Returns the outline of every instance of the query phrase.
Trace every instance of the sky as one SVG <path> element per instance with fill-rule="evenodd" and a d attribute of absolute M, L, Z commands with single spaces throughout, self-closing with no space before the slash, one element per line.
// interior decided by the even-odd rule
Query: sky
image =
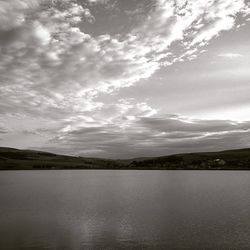
<path fill-rule="evenodd" d="M 212 151 L 250 147 L 250 0 L 54 0 L 0 0 L 0 146 L 40 150 L 63 154 L 92 157 L 111 158 L 128 158 L 166 155 L 185 152 Z"/>

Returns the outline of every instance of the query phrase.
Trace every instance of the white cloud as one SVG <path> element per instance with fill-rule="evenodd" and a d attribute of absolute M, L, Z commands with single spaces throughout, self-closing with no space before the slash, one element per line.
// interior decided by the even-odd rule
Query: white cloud
<path fill-rule="evenodd" d="M 235 59 L 244 56 L 242 54 L 236 53 L 222 53 L 217 56 L 222 57 L 223 57 L 231 59 Z"/>
<path fill-rule="evenodd" d="M 109 0 L 88 0 L 89 3 L 94 4 L 105 4 L 109 2 Z"/>
<path fill-rule="evenodd" d="M 102 5 L 105 9 L 110 10 L 112 10 L 116 8 L 117 6 L 118 1 L 116 0 L 87 0 L 89 5 L 91 6 Z"/>
<path fill-rule="evenodd" d="M 243 13 L 244 15 L 249 17 L 250 13 L 250 3 L 246 3 L 246 5 L 244 9 L 243 8 Z M 249 19 L 246 20 L 249 21 Z"/>
<path fill-rule="evenodd" d="M 48 45 L 51 39 L 51 36 L 49 30 L 45 28 L 42 24 L 38 22 L 34 22 L 33 27 L 33 36 L 37 39 L 38 43 L 39 44 L 44 45 Z"/>
<path fill-rule="evenodd" d="M 16 86 L 22 84 L 22 88 L 35 97 L 31 98 L 30 108 L 33 109 L 37 93 L 47 103 L 47 107 L 60 106 L 56 98 L 50 101 L 54 93 L 60 94 L 64 98 L 66 103 L 74 103 L 73 96 L 77 94 L 80 98 L 88 99 L 93 103 L 93 98 L 102 92 L 109 93 L 116 89 L 133 85 L 140 80 L 148 78 L 163 65 L 169 65 L 179 60 L 194 59 L 199 51 L 191 45 L 196 44 L 201 45 L 218 35 L 220 31 L 230 29 L 234 25 L 236 13 L 240 12 L 245 5 L 243 0 L 231 1 L 212 1 L 208 3 L 199 1 L 189 1 L 185 4 L 181 1 L 171 1 L 161 0 L 157 1 L 154 8 L 149 14 L 148 18 L 125 36 L 116 35 L 112 36 L 108 34 L 94 37 L 84 32 L 78 24 L 82 21 L 94 21 L 95 19 L 88 9 L 76 2 L 60 2 L 56 1 L 52 7 L 38 10 L 39 1 L 20 1 L 4 4 L 1 0 L 2 19 L 10 20 L 11 9 L 17 9 L 23 21 L 17 25 L 15 20 L 8 29 L 15 29 L 12 36 L 1 54 L 2 60 L 0 64 L 2 78 L 6 79 L 6 85 Z M 186 44 L 182 51 L 176 54 L 172 53 L 171 46 L 175 42 Z M 13 92 L 9 87 L 9 94 L 20 101 L 23 97 L 27 103 L 26 94 Z M 11 64 L 14 65 L 11 69 L 7 67 Z M 73 106 L 80 106 L 76 102 Z M 99 3 L 107 3 L 106 0 Z M 5 25 L 2 30 L 6 30 Z M 10 95 L 8 100 L 12 100 Z"/>
<path fill-rule="evenodd" d="M 8 30 L 13 28 L 20 27 L 26 20 L 26 16 L 29 11 L 38 8 L 39 5 L 41 1 L 39 0 L 10 0 L 8 1 L 0 0 L 0 29 L 3 30 Z"/>

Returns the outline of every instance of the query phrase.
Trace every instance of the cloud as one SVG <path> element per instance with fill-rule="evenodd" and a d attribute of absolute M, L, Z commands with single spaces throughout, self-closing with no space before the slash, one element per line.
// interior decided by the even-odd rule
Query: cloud
<path fill-rule="evenodd" d="M 14 28 L 19 27 L 25 23 L 27 15 L 29 11 L 37 9 L 41 1 L 39 0 L 11 0 L 7 1 L 1 0 L 0 3 L 0 30 L 8 30 Z"/>
<path fill-rule="evenodd" d="M 97 6 L 100 5 L 106 9 L 107 10 L 115 10 L 113 9 L 117 8 L 118 2 L 117 0 L 88 0 L 88 4 L 93 7 L 93 6 Z"/>
<path fill-rule="evenodd" d="M 218 55 L 219 57 L 223 57 L 231 59 L 235 59 L 244 56 L 242 54 L 236 53 L 223 53 Z"/>
<path fill-rule="evenodd" d="M 8 1 L 0 0 L 0 108 L 2 121 L 9 115 L 19 117 L 27 122 L 28 118 L 41 119 L 57 123 L 56 129 L 61 133 L 57 138 L 58 142 L 70 145 L 74 149 L 74 144 L 79 153 L 81 142 L 92 146 L 91 152 L 103 150 L 103 154 L 110 154 L 109 150 L 115 150 L 114 146 L 127 145 L 124 149 L 131 151 L 130 142 L 142 150 L 147 149 L 146 144 L 150 145 L 150 139 L 157 146 L 161 147 L 156 135 L 152 137 L 149 133 L 150 123 L 157 123 L 156 127 L 165 122 L 143 120 L 156 114 L 157 110 L 151 107 L 145 102 L 138 102 L 134 100 L 126 99 L 111 103 L 106 103 L 98 99 L 101 95 L 110 95 L 122 88 L 131 86 L 144 79 L 148 79 L 159 69 L 179 61 L 192 60 L 198 56 L 203 47 L 213 38 L 219 36 L 221 32 L 233 28 L 237 21 L 237 17 L 245 13 L 246 5 L 243 0 L 232 0 L 190 1 L 157 0 L 154 5 L 150 5 L 150 9 L 147 14 L 136 20 L 132 29 L 125 34 L 108 34 L 105 30 L 98 34 L 89 32 L 93 24 L 98 22 L 98 18 L 94 16 L 99 4 L 114 5 L 117 1 L 97 0 L 91 0 L 88 5 L 80 1 L 12 0 Z M 101 149 L 97 144 L 97 139 L 92 135 L 93 143 L 80 137 L 90 134 L 85 131 L 93 126 L 98 136 L 105 134 L 105 142 Z M 174 131 L 175 135 L 187 137 L 192 136 L 195 131 Z M 127 12 L 127 18 L 136 18 L 137 13 Z M 179 121 L 174 121 L 174 126 L 190 126 Z M 192 128 L 200 129 L 202 125 L 200 121 L 196 127 L 193 123 Z M 159 131 L 156 133 L 170 133 L 171 131 Z M 169 127 L 173 120 L 167 118 Z M 79 130 L 79 138 L 73 137 Z M 140 8 L 144 8 L 148 3 L 143 3 Z M 141 129 L 141 134 L 135 131 Z M 136 138 L 137 144 L 132 141 Z"/>
<path fill-rule="evenodd" d="M 164 155 L 183 152 L 211 151 L 222 150 L 228 148 L 232 148 L 236 145 L 239 147 L 245 147 L 249 146 L 250 130 L 250 122 L 236 123 L 231 121 L 205 120 L 192 120 L 181 117 L 177 115 L 167 115 L 159 117 L 155 115 L 148 117 L 138 117 L 134 120 L 130 120 L 130 126 L 120 127 L 114 124 L 110 126 L 106 125 L 94 127 L 84 127 L 66 131 L 55 139 L 60 146 L 56 151 L 67 153 L 74 152 L 74 154 L 79 155 L 98 157 L 127 158 L 131 157 Z"/>
<path fill-rule="evenodd" d="M 243 12 L 244 16 L 248 16 L 249 17 L 250 13 L 250 3 L 246 3 L 246 5 L 244 9 L 243 8 Z M 249 22 L 249 18 L 247 19 Z"/>
<path fill-rule="evenodd" d="M 209 3 L 197 1 L 174 1 L 158 0 L 149 12 L 148 17 L 138 24 L 126 35 L 111 35 L 107 34 L 95 36 L 84 32 L 82 24 L 94 22 L 95 18 L 89 9 L 78 1 L 56 1 L 51 5 L 43 1 L 27 0 L 8 1 L 0 1 L 1 19 L 0 36 L 3 41 L 1 47 L 1 62 L 0 62 L 2 105 L 8 109 L 19 110 L 23 107 L 24 112 L 32 113 L 37 106 L 41 104 L 41 112 L 48 113 L 56 109 L 68 109 L 68 112 L 84 112 L 89 105 L 99 107 L 99 104 L 95 105 L 94 100 L 101 93 L 110 93 L 123 87 L 128 87 L 143 79 L 147 79 L 164 65 L 170 65 L 175 62 L 195 58 L 199 52 L 196 46 L 201 46 L 222 31 L 232 28 L 235 22 L 236 16 L 245 6 L 244 0 L 228 1 L 210 1 Z M 173 50 L 171 46 L 177 42 L 183 45 L 180 51 Z M 108 1 L 90 1 L 94 3 L 108 4 Z"/>
<path fill-rule="evenodd" d="M 110 0 L 89 0 L 87 1 L 91 4 L 106 4 L 110 2 Z"/>
<path fill-rule="evenodd" d="M 5 128 L 1 127 L 0 128 L 0 134 L 6 134 L 8 132 Z"/>

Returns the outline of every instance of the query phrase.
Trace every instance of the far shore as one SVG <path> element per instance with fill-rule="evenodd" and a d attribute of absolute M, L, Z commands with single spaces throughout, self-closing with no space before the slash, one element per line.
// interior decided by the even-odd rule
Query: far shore
<path fill-rule="evenodd" d="M 56 154 L 45 152 L 29 150 L 22 150 L 11 148 L 0 148 L 0 170 L 78 170 L 228 170 L 250 170 L 250 149 L 241 149 L 216 152 L 204 152 L 180 154 L 172 155 L 168 156 L 140 158 L 122 160 L 102 159 L 97 158 L 77 157 Z"/>

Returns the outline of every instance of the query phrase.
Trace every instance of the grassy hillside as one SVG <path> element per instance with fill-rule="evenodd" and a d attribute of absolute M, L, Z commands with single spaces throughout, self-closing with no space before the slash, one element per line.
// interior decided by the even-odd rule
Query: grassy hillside
<path fill-rule="evenodd" d="M 136 168 L 144 168 L 167 169 L 237 169 L 250 169 L 250 149 L 241 149 L 237 150 L 233 150 L 217 152 L 208 152 L 198 153 L 180 154 L 160 157 L 154 158 L 148 160 L 140 161 L 133 161 L 130 165 Z"/>
<path fill-rule="evenodd" d="M 45 152 L 28 150 L 21 150 L 10 148 L 0 148 L 0 169 L 11 169 L 15 170 L 16 169 L 97 169 L 116 168 L 123 164 L 121 163 L 119 164 L 112 160 L 88 158 L 67 156 L 54 154 Z"/>
<path fill-rule="evenodd" d="M 28 150 L 21 150 L 10 148 L 0 148 L 0 170 L 37 169 L 212 169 L 233 169 L 238 170 L 243 169 L 250 170 L 250 149 L 244 149 L 216 152 L 191 153 L 187 154 L 179 154 L 168 156 L 149 158 L 141 158 L 129 160 L 116 160 L 102 159 L 78 157 L 59 155 L 45 152 Z"/>

